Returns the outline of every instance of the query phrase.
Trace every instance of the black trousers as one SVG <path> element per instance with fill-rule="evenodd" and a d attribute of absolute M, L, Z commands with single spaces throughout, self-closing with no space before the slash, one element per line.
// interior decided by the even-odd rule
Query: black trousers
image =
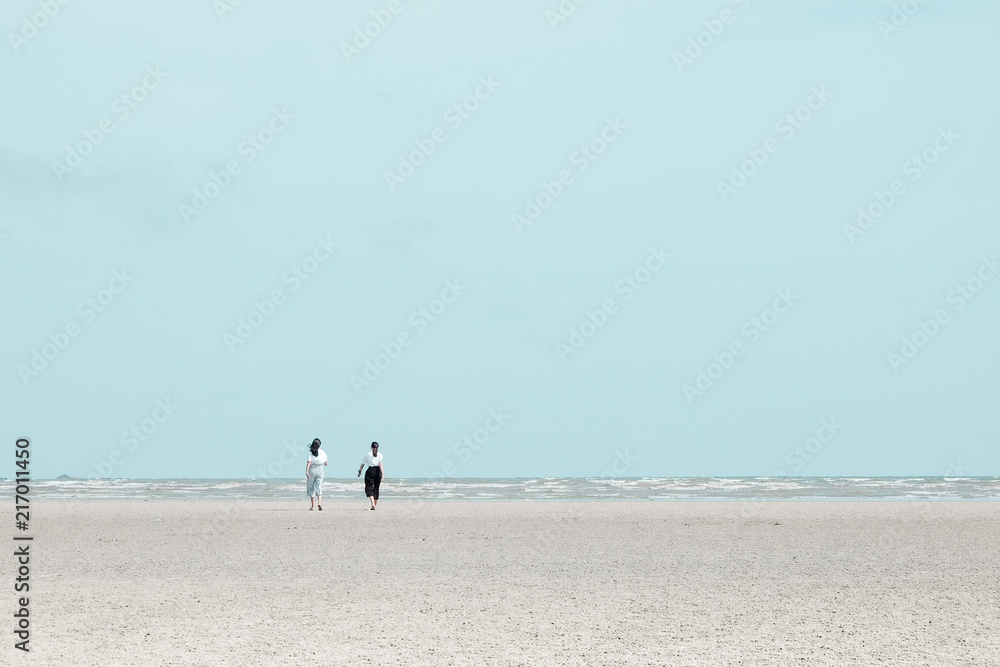
<path fill-rule="evenodd" d="M 377 501 L 379 498 L 379 489 L 382 478 L 382 472 L 380 467 L 368 467 L 368 468 L 365 474 L 365 493 L 367 497 L 372 497 Z"/>

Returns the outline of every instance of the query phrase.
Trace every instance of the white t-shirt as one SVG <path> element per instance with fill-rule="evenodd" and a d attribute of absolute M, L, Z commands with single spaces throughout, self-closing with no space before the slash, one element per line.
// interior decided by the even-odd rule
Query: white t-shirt
<path fill-rule="evenodd" d="M 383 458 L 381 452 L 373 456 L 371 453 L 367 453 L 363 458 L 362 463 L 363 466 L 366 465 L 370 467 L 378 467 L 382 462 Z"/>
<path fill-rule="evenodd" d="M 327 463 L 328 458 L 324 451 L 320 448 L 318 451 L 316 456 L 309 455 L 308 460 L 309 464 L 319 464 L 321 465 Z"/>

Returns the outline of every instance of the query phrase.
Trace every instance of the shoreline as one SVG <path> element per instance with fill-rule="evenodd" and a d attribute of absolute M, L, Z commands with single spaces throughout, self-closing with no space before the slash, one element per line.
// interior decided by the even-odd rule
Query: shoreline
<path fill-rule="evenodd" d="M 413 503 L 470 503 L 474 504 L 491 503 L 639 503 L 718 503 L 733 504 L 750 502 L 757 503 L 915 503 L 921 502 L 944 503 L 983 503 L 1000 502 L 1000 497 L 991 498 L 917 497 L 834 497 L 778 498 L 751 497 L 741 498 L 536 498 L 516 499 L 486 498 L 429 498 L 410 496 L 406 497 L 383 497 L 379 502 L 408 504 Z M 215 497 L 209 498 L 85 498 L 44 498 L 32 497 L 31 503 L 139 503 L 143 502 L 162 503 L 216 503 L 239 502 L 282 503 L 308 503 L 308 498 L 300 499 L 238 496 L 227 499 Z M 367 499 L 363 496 L 356 501 L 339 497 L 324 502 L 331 504 L 367 503 Z"/>
<path fill-rule="evenodd" d="M 382 489 L 386 499 L 396 502 L 534 502 L 719 501 L 738 502 L 815 501 L 834 502 L 849 501 L 1000 500 L 1000 478 L 943 478 L 615 478 L 488 479 L 468 478 L 389 478 Z M 32 497 L 40 502 L 89 500 L 147 502 L 176 501 L 297 501 L 305 498 L 305 480 L 297 478 L 256 480 L 228 478 L 224 479 L 98 480 L 34 480 L 29 483 Z M 323 499 L 352 502 L 363 498 L 363 484 L 358 478 L 325 478 L 323 486 Z M 0 494 L 14 491 L 14 481 L 0 481 Z"/>

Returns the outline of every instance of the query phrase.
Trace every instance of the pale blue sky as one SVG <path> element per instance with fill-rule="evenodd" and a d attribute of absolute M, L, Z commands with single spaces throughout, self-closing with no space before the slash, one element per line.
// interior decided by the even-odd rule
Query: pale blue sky
<path fill-rule="evenodd" d="M 456 476 L 597 476 L 626 455 L 629 476 L 768 475 L 780 471 L 810 475 L 1000 474 L 996 429 L 1000 281 L 989 281 L 961 310 L 949 293 L 1000 251 L 998 221 L 998 7 L 985 1 L 927 3 L 886 39 L 877 24 L 893 14 L 890 2 L 675 3 L 590 0 L 553 30 L 545 17 L 558 0 L 462 3 L 451 0 L 400 1 L 403 10 L 349 63 L 339 46 L 389 3 L 245 2 L 221 20 L 209 0 L 154 5 L 110 0 L 67 4 L 28 40 L 10 39 L 40 7 L 29 0 L 10 0 L 0 16 L 0 288 L 3 310 L 2 440 L 30 436 L 37 476 L 245 477 L 279 459 L 285 442 L 323 438 L 333 475 L 351 476 L 371 439 L 381 442 L 389 476 L 424 476 L 453 461 Z M 884 216 L 851 244 L 842 228 L 897 178 L 907 188 Z M 565 168 L 574 180 L 534 223 L 518 233 L 510 219 Z M 737 192 L 722 202 L 716 184 L 771 137 L 781 146 Z M 448 138 L 392 193 L 383 174 L 439 127 Z M 250 338 L 231 352 L 223 338 L 274 288 L 286 299 Z M 233 159 L 242 171 L 189 225 L 178 209 Z M 51 165 L 106 117 L 115 129 L 61 182 Z M 555 347 L 610 297 L 618 308 L 586 344 L 563 362 Z M 681 73 L 673 56 L 726 7 L 736 19 Z M 746 351 L 703 395 L 687 401 L 683 388 L 736 340 Z M 894 371 L 887 357 L 941 308 L 949 319 L 909 363 Z M 372 384 L 356 392 L 350 379 L 402 332 L 413 341 Z M 92 322 L 77 308 L 124 267 L 134 278 Z M 319 236 L 340 246 L 298 290 L 282 276 L 314 251 Z M 672 255 L 629 300 L 614 284 L 645 263 L 652 245 Z M 755 342 L 740 329 L 771 306 L 781 288 L 799 297 Z M 252 163 L 239 146 L 269 123 L 276 108 L 294 116 Z M 457 129 L 444 119 L 448 109 L 476 91 L 481 76 L 500 84 Z M 71 320 L 80 331 L 35 377 L 21 369 Z M 903 166 L 949 128 L 957 137 L 915 183 Z M 453 447 L 501 407 L 510 417 L 470 458 Z M 465 289 L 425 331 L 412 318 L 456 278 Z M 790 138 L 775 126 L 807 101 L 813 87 L 833 93 Z M 165 77 L 125 119 L 111 105 L 158 67 Z M 582 173 L 574 152 L 601 134 L 608 118 L 625 128 Z M 168 397 L 178 407 L 143 442 L 122 439 Z M 808 455 L 796 454 L 831 416 L 844 427 Z M 0 476 L 11 476 L 11 457 L 0 457 Z M 282 476 L 300 476 L 298 460 Z"/>

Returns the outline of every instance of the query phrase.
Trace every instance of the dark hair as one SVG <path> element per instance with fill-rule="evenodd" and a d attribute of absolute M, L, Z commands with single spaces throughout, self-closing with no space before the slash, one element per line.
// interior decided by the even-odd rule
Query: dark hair
<path fill-rule="evenodd" d="M 311 452 L 312 456 L 317 456 L 321 443 L 320 439 L 316 438 L 313 441 L 310 447 Z"/>
<path fill-rule="evenodd" d="M 374 448 L 377 448 L 379 446 L 378 443 L 373 441 L 371 446 Z"/>

